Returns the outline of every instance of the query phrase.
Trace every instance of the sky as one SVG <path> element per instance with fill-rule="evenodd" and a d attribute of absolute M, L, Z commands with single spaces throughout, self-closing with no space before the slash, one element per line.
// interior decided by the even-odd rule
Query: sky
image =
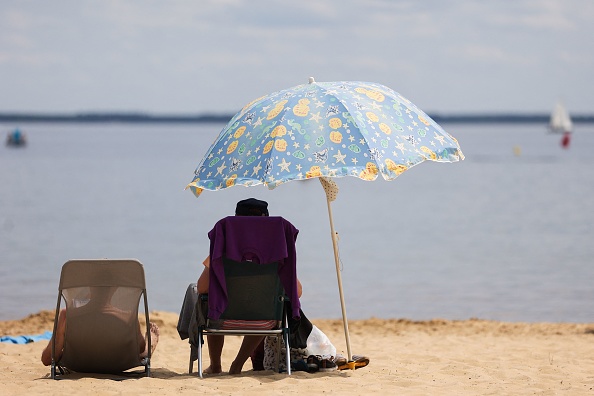
<path fill-rule="evenodd" d="M 113 111 L 164 114 L 232 114 L 256 97 L 308 82 L 310 75 L 318 81 L 354 80 L 376 82 L 390 87 L 429 113 L 549 113 L 558 99 L 563 100 L 571 113 L 594 114 L 594 0 L 504 0 L 500 1 L 444 0 L 309 0 L 293 1 L 271 0 L 56 0 L 50 1 L 4 0 L 0 1 L 0 112 L 68 113 Z"/>

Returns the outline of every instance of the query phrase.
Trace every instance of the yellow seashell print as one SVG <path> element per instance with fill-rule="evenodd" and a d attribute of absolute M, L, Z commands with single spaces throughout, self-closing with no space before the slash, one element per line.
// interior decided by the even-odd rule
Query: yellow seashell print
<path fill-rule="evenodd" d="M 229 145 L 226 152 L 228 153 L 226 154 L 231 154 L 236 149 L 238 145 L 238 141 L 236 140 L 229 144 Z"/>
<path fill-rule="evenodd" d="M 376 174 L 374 174 L 367 169 L 366 169 L 361 172 L 360 171 L 359 178 L 360 178 L 364 180 L 372 181 L 375 180 L 376 176 Z"/>
<path fill-rule="evenodd" d="M 237 174 L 232 174 L 225 182 L 225 183 L 227 187 L 231 187 L 231 186 L 235 185 L 236 177 L 237 179 Z"/>
<path fill-rule="evenodd" d="M 275 127 L 271 133 L 271 138 L 274 138 L 284 136 L 287 132 L 286 127 L 282 125 L 278 125 L 280 126 Z"/>
<path fill-rule="evenodd" d="M 395 172 L 398 175 L 402 174 L 402 173 L 408 169 L 405 165 L 400 165 L 396 164 L 393 160 L 389 159 L 387 159 L 384 161 L 386 165 L 388 170 Z"/>
<path fill-rule="evenodd" d="M 371 112 L 367 112 L 366 115 L 368 119 L 374 122 L 378 122 L 379 120 L 379 118 L 375 113 Z"/>
<path fill-rule="evenodd" d="M 306 172 L 306 178 L 312 178 L 322 176 L 321 172 L 321 168 L 319 166 L 315 166 L 315 165 L 310 168 L 310 171 Z"/>
<path fill-rule="evenodd" d="M 337 129 L 341 127 L 342 126 L 342 122 L 340 118 L 334 117 L 329 120 L 329 126 L 333 129 Z"/>
<path fill-rule="evenodd" d="M 432 150 L 425 146 L 421 146 L 423 147 L 420 147 L 420 150 L 427 154 L 428 154 L 430 159 L 434 160 L 437 158 L 436 154 Z"/>
<path fill-rule="evenodd" d="M 244 133 L 246 129 L 246 126 L 242 126 L 236 130 L 233 136 L 237 139 L 237 138 L 241 137 Z"/>
<path fill-rule="evenodd" d="M 269 112 L 267 116 L 267 120 L 270 120 L 274 118 L 280 114 L 284 107 L 284 105 L 289 101 L 287 100 L 283 100 L 279 102 L 278 102 L 273 109 Z"/>
<path fill-rule="evenodd" d="M 263 154 L 266 154 L 271 151 L 272 148 L 274 144 L 274 141 L 270 140 L 272 141 L 267 142 L 263 150 Z"/>
<path fill-rule="evenodd" d="M 366 92 L 366 94 L 369 98 L 378 102 L 382 102 L 385 100 L 385 96 L 380 92 L 370 90 Z"/>
<path fill-rule="evenodd" d="M 380 130 L 387 135 L 390 135 L 392 131 L 391 132 L 391 128 L 388 125 L 384 123 L 380 123 L 379 126 Z"/>
<path fill-rule="evenodd" d="M 376 164 L 371 162 L 368 162 L 366 165 L 366 170 L 371 173 L 375 175 L 378 173 L 378 169 Z"/>
<path fill-rule="evenodd" d="M 430 124 L 430 122 L 425 118 L 421 115 L 419 113 L 418 117 L 419 121 L 426 125 L 427 126 L 431 125 Z"/>
<path fill-rule="evenodd" d="M 368 90 L 364 88 L 360 87 L 355 88 L 356 92 L 364 94 L 369 98 L 375 101 L 379 102 L 383 102 L 385 99 L 385 97 L 381 92 L 372 90 Z"/>
<path fill-rule="evenodd" d="M 297 102 L 299 103 L 293 107 L 293 113 L 297 116 L 304 117 L 308 115 L 310 109 L 308 105 L 311 102 L 307 99 L 301 99 Z"/>
<path fill-rule="evenodd" d="M 286 151 L 287 145 L 287 144 L 286 140 L 282 139 L 279 139 L 275 141 L 274 145 L 276 150 L 279 151 L 283 152 Z"/>
<path fill-rule="evenodd" d="M 340 132 L 336 131 L 332 131 L 329 136 L 330 140 L 334 143 L 341 143 L 343 135 Z"/>

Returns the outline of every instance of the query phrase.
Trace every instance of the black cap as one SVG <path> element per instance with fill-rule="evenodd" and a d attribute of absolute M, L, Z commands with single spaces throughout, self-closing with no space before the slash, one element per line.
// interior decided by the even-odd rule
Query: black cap
<path fill-rule="evenodd" d="M 236 208 L 235 215 L 240 216 L 268 216 L 269 214 L 267 207 L 268 203 L 264 201 L 253 198 L 249 198 L 238 202 Z"/>

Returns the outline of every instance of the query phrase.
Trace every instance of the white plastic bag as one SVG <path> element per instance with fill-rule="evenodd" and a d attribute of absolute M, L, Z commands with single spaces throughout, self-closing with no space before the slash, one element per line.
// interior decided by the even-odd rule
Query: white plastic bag
<path fill-rule="evenodd" d="M 306 350 L 308 355 L 315 355 L 320 356 L 324 359 L 330 359 L 336 357 L 336 349 L 327 336 L 320 330 L 314 325 L 311 332 L 307 339 L 307 345 Z"/>

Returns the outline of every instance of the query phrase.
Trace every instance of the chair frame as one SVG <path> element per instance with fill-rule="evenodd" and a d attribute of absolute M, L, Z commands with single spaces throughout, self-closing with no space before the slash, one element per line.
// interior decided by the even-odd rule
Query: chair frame
<path fill-rule="evenodd" d="M 272 336 L 283 339 L 286 347 L 286 360 L 287 374 L 291 376 L 289 331 L 285 302 L 290 301 L 283 291 L 281 294 L 275 296 L 282 307 L 280 326 L 274 329 L 266 330 L 236 329 L 218 329 L 210 327 L 207 318 L 207 324 L 198 327 L 198 344 L 197 348 L 198 362 L 198 369 L 200 378 L 203 378 L 203 370 L 202 347 L 204 343 L 204 335 L 243 336 Z M 281 345 L 279 341 L 276 353 L 276 371 L 279 373 Z M 208 295 L 202 293 L 196 303 L 197 305 L 208 300 Z M 190 352 L 189 373 L 193 372 L 193 364 L 192 355 Z M 198 312 L 195 309 L 195 314 Z"/>
<path fill-rule="evenodd" d="M 110 262 L 113 263 L 115 262 L 121 265 L 131 264 L 138 265 L 143 268 L 142 264 L 137 259 L 84 259 L 80 260 L 69 260 L 62 266 L 62 270 L 68 265 L 79 262 L 90 263 L 93 265 L 99 265 Z M 55 380 L 59 379 L 59 376 L 64 375 L 65 373 L 62 367 L 58 365 L 55 359 L 56 354 L 54 338 L 52 336 L 51 361 L 51 378 Z M 52 334 L 55 335 L 57 331 L 58 320 L 62 301 L 63 299 L 66 306 L 66 299 L 63 293 L 64 289 L 62 286 L 62 275 L 61 275 L 59 284 L 55 315 Z M 141 292 L 143 299 L 145 314 L 146 334 L 150 334 L 150 323 L 147 292 L 144 277 L 144 268 L 143 271 L 143 285 Z M 148 377 L 150 377 L 151 346 L 151 336 L 146 339 L 148 351 L 147 357 L 143 359 L 144 370 L 143 373 Z M 59 369 L 60 374 L 56 373 Z"/>

